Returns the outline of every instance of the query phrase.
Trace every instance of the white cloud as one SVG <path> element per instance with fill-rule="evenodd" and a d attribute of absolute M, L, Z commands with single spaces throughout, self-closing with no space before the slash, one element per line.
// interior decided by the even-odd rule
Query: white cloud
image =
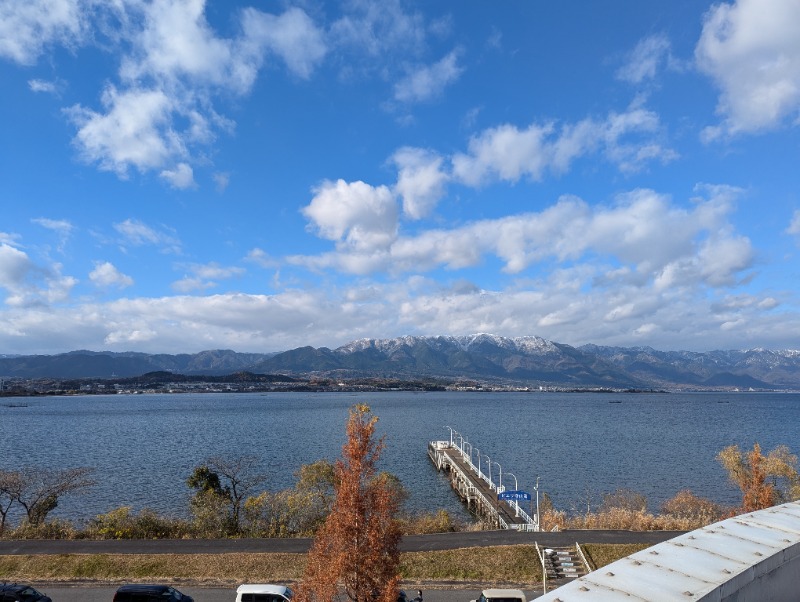
<path fill-rule="evenodd" d="M 246 260 L 264 268 L 277 268 L 280 264 L 279 260 L 272 257 L 262 249 L 258 248 L 255 248 L 248 252 L 245 258 Z"/>
<path fill-rule="evenodd" d="M 443 158 L 432 152 L 419 148 L 404 147 L 395 152 L 392 159 L 398 169 L 398 176 L 394 191 L 402 198 L 403 210 L 404 214 L 412 219 L 420 219 L 428 216 L 444 194 L 444 186 L 450 177 L 442 170 Z"/>
<path fill-rule="evenodd" d="M 800 235 L 800 210 L 795 210 L 792 217 L 790 224 L 786 231 L 788 234 L 795 235 Z"/>
<path fill-rule="evenodd" d="M 30 221 L 43 227 L 54 231 L 64 236 L 69 236 L 75 228 L 68 220 L 56 220 L 48 218 L 35 218 Z"/>
<path fill-rule="evenodd" d="M 196 186 L 193 175 L 193 170 L 187 163 L 180 163 L 171 170 L 163 170 L 159 176 L 169 182 L 172 187 L 178 189 L 185 189 L 192 188 Z"/>
<path fill-rule="evenodd" d="M 7 295 L 5 301 L 8 306 L 23 307 L 29 307 L 45 305 L 61 301 L 68 297 L 72 289 L 78 283 L 75 278 L 61 275 L 62 266 L 58 263 L 43 267 L 36 265 L 24 251 L 3 242 L 0 246 L 0 288 L 5 289 Z"/>
<path fill-rule="evenodd" d="M 58 234 L 59 238 L 59 243 L 57 248 L 59 252 L 63 252 L 70 237 L 74 229 L 74 225 L 67 220 L 57 220 L 46 218 L 34 218 L 31 221 Z"/>
<path fill-rule="evenodd" d="M 204 280 L 201 278 L 187 276 L 172 283 L 172 289 L 180 293 L 190 293 L 190 292 L 206 290 L 217 286 L 216 282 Z"/>
<path fill-rule="evenodd" d="M 401 0 L 386 0 L 380 3 L 376 3 L 369 0 L 355 0 L 347 4 L 348 13 L 331 25 L 331 34 L 337 45 L 354 47 L 374 57 L 385 52 L 412 51 L 418 52 L 424 47 L 428 33 L 428 26 L 420 12 L 405 12 Z"/>
<path fill-rule="evenodd" d="M 723 120 L 718 126 L 712 126 L 704 132 L 704 139 L 709 140 L 722 135 L 753 133 L 780 126 L 786 119 L 796 119 L 800 113 L 800 40 L 796 25 L 800 20 L 800 4 L 795 0 L 739 0 L 715 4 L 705 16 L 702 33 L 695 50 L 695 57 L 699 69 L 714 79 L 721 92 L 717 109 Z"/>
<path fill-rule="evenodd" d="M 546 139 L 554 129 L 552 124 L 537 125 L 533 124 L 521 131 L 515 126 L 507 124 L 488 129 L 470 140 L 468 154 L 456 154 L 453 158 L 453 173 L 461 181 L 474 186 L 478 185 L 491 175 L 501 180 L 514 181 L 525 175 L 537 180 L 541 178 L 543 170 L 551 161 L 551 151 L 547 148 Z"/>
<path fill-rule="evenodd" d="M 668 60 L 671 45 L 666 35 L 662 34 L 654 34 L 641 40 L 634 49 L 626 58 L 626 62 L 617 72 L 617 78 L 636 84 L 639 84 L 646 80 L 654 79 L 661 65 Z"/>
<path fill-rule="evenodd" d="M 0 231 L 0 244 L 4 244 L 15 247 L 19 246 L 20 235 L 17 234 L 4 232 Z"/>
<path fill-rule="evenodd" d="M 224 192 L 227 188 L 230 182 L 230 174 L 226 172 L 219 172 L 212 175 L 215 185 L 216 191 L 220 193 Z"/>
<path fill-rule="evenodd" d="M 207 264 L 184 264 L 179 267 L 190 273 L 172 284 L 172 288 L 178 292 L 186 293 L 198 290 L 205 290 L 216 287 L 219 284 L 215 281 L 242 276 L 245 272 L 244 268 L 233 266 L 222 266 L 214 262 Z"/>
<path fill-rule="evenodd" d="M 510 274 L 518 274 L 535 264 L 551 262 L 566 265 L 580 261 L 586 264 L 593 280 L 664 289 L 677 286 L 731 286 L 747 278 L 754 259 L 750 240 L 733 232 L 727 218 L 732 211 L 737 190 L 725 187 L 702 187 L 708 198 L 694 198 L 689 209 L 675 204 L 669 198 L 646 189 L 620 195 L 613 206 L 592 206 L 575 197 L 565 197 L 542 211 L 479 221 L 456 228 L 428 230 L 414 236 L 404 236 L 393 229 L 387 236 L 389 219 L 377 231 L 384 236 L 377 245 L 374 238 L 364 239 L 374 244 L 337 244 L 336 250 L 316 257 L 289 257 L 289 262 L 315 268 L 331 268 L 345 272 L 363 274 L 378 270 L 419 273 L 444 268 L 458 270 L 477 266 L 491 255 L 506 263 L 503 270 Z M 360 200 L 366 198 L 374 201 L 375 189 L 362 183 L 347 185 L 341 181 L 316 197 L 315 224 L 321 236 L 339 242 L 352 231 L 375 230 L 376 212 L 362 212 L 370 205 Z M 609 272 L 608 265 L 614 263 L 626 268 Z"/>
<path fill-rule="evenodd" d="M 132 219 L 128 219 L 123 222 L 113 224 L 114 229 L 123 236 L 121 243 L 123 247 L 154 246 L 161 247 L 162 252 L 180 253 L 181 249 L 181 245 L 179 240 L 172 231 L 162 230 L 160 231 L 138 220 Z"/>
<path fill-rule="evenodd" d="M 89 274 L 89 280 L 96 286 L 100 288 L 117 288 L 122 289 L 133 285 L 134 281 L 131 277 L 119 271 L 112 263 L 107 261 L 103 262 L 95 262 L 95 267 Z"/>
<path fill-rule="evenodd" d="M 292 7 L 279 15 L 272 15 L 247 7 L 238 13 L 238 32 L 233 37 L 221 37 L 208 25 L 205 0 L 161 0 L 157 2 L 142 2 L 130 0 L 100 7 L 114 17 L 115 31 L 104 43 L 113 50 L 121 51 L 119 82 L 107 84 L 101 96 L 101 110 L 78 103 L 64 112 L 77 128 L 74 144 L 83 160 L 127 178 L 132 167 L 143 173 L 154 171 L 173 187 L 183 189 L 195 187 L 192 170 L 203 145 L 212 144 L 219 133 L 232 131 L 234 123 L 214 110 L 214 101 L 218 96 L 245 95 L 249 92 L 267 56 L 277 56 L 296 76 L 308 78 L 327 50 L 323 33 L 302 9 Z M 75 9 L 89 22 L 92 14 L 87 0 L 86 6 L 75 3 Z M 46 83 L 31 80 L 32 89 L 45 90 Z M 96 35 L 106 31 L 97 24 Z"/>
<path fill-rule="evenodd" d="M 411 71 L 394 86 L 394 99 L 405 103 L 422 102 L 430 100 L 441 95 L 445 87 L 457 81 L 464 69 L 458 65 L 458 51 L 453 51 L 439 61 L 431 65 L 419 67 Z"/>
<path fill-rule="evenodd" d="M 532 124 L 521 130 L 510 123 L 485 130 L 470 140 L 467 153 L 456 153 L 452 159 L 454 177 L 467 185 L 477 186 L 493 179 L 515 182 L 524 176 L 539 181 L 548 170 L 558 174 L 565 172 L 574 160 L 584 155 L 600 151 L 623 172 L 638 171 L 651 161 L 656 160 L 666 163 L 678 157 L 676 152 L 657 142 L 661 129 L 659 117 L 653 112 L 640 107 L 633 106 L 623 113 L 611 112 L 604 121 L 587 119 L 557 128 L 555 123 Z"/>
<path fill-rule="evenodd" d="M 310 204 L 302 210 L 303 214 L 310 219 L 320 236 L 343 244 L 346 248 L 362 252 L 388 247 L 396 237 L 397 229 L 397 204 L 391 192 L 386 186 L 373 187 L 363 182 L 348 183 L 342 180 L 335 182 L 326 181 L 314 191 L 315 195 Z"/>
<path fill-rule="evenodd" d="M 38 79 L 30 79 L 28 83 L 30 90 L 37 93 L 57 94 L 59 91 L 60 85 L 55 82 Z"/>
<path fill-rule="evenodd" d="M 90 6 L 90 2 L 81 0 L 0 0 L 0 57 L 4 57 L 23 65 L 32 65 L 48 45 L 56 43 L 72 46 L 79 43 L 86 33 L 88 18 L 86 11 Z"/>
<path fill-rule="evenodd" d="M 327 52 L 327 47 L 323 33 L 303 10 L 298 8 L 289 8 L 283 15 L 274 16 L 248 7 L 243 13 L 242 22 L 246 37 L 251 44 L 255 43 L 268 49 L 281 58 L 295 75 L 308 80 L 313 70 L 322 60 Z"/>
<path fill-rule="evenodd" d="M 21 287 L 28 273 L 34 269 L 34 266 L 27 254 L 23 251 L 5 243 L 0 243 L 0 285 L 9 290 L 14 290 Z"/>
<path fill-rule="evenodd" d="M 416 277 L 392 282 L 286 291 L 275 295 L 228 294 L 124 299 L 110 302 L 46 307 L 0 309 L 0 347 L 23 353 L 51 353 L 79 348 L 181 353 L 223 348 L 256 352 L 288 350 L 303 345 L 334 347 L 361 337 L 387 337 L 408 334 L 460 334 L 491 332 L 508 336 L 535 334 L 564 343 L 638 344 L 666 348 L 694 349 L 739 348 L 758 345 L 776 348 L 793 348 L 800 333 L 800 322 L 795 315 L 775 312 L 775 298 L 749 294 L 710 293 L 698 296 L 696 288 L 678 287 L 661 290 L 632 286 L 611 289 L 590 287 L 592 269 L 578 267 L 555 271 L 548 278 L 531 282 L 517 282 L 504 289 L 485 290 L 460 280 L 450 285 Z"/>
<path fill-rule="evenodd" d="M 130 165 L 141 171 L 162 167 L 171 157 L 187 155 L 181 136 L 171 128 L 171 117 L 174 106 L 169 97 L 162 90 L 133 89 L 120 92 L 110 85 L 103 93 L 102 102 L 107 111 L 104 115 L 76 105 L 66 112 L 79 129 L 74 142 L 87 162 L 98 162 L 101 169 L 114 172 L 121 177 L 126 177 Z"/>

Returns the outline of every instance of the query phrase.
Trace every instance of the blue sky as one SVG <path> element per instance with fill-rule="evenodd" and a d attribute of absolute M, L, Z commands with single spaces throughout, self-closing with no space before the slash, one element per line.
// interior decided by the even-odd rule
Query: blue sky
<path fill-rule="evenodd" d="M 797 258 L 800 230 L 798 122 L 800 118 L 800 0 L 549 2 L 290 2 L 171 0 L 0 0 L 0 204 L 0 354 L 54 353 L 77 349 L 176 353 L 222 348 L 266 353 L 307 345 L 337 347 L 356 338 L 487 333 L 509 336 L 537 335 L 559 342 L 683 349 L 798 348 L 800 325 Z"/>

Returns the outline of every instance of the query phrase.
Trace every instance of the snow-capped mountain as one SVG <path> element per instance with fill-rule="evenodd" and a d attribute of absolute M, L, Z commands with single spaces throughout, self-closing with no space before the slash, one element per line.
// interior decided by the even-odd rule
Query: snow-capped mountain
<path fill-rule="evenodd" d="M 274 354 L 240 353 L 221 350 L 179 355 L 77 351 L 59 355 L 0 357 L 0 377 L 46 377 L 63 378 L 137 376 L 150 371 L 164 370 L 178 373 L 218 375 L 244 370 L 263 374 L 316 375 L 340 378 L 375 377 L 408 379 L 439 378 L 448 380 L 465 379 L 534 385 L 633 387 L 638 388 L 700 388 L 731 387 L 765 389 L 800 389 L 800 351 L 756 349 L 702 352 L 684 351 L 659 351 L 649 347 L 616 347 L 585 345 L 578 348 L 533 336 L 511 338 L 485 333 L 461 336 L 406 336 L 388 339 L 359 339 L 335 349 L 303 347 Z"/>

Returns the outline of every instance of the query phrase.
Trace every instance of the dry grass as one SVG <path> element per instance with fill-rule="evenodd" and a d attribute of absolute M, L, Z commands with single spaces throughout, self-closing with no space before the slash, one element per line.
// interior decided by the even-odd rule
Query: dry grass
<path fill-rule="evenodd" d="M 576 529 L 587 530 L 609 529 L 616 530 L 645 531 L 690 531 L 707 525 L 719 520 L 719 516 L 713 515 L 689 516 L 657 515 L 641 510 L 633 510 L 618 508 L 612 508 L 608 510 L 569 516 L 564 511 L 551 511 L 542 514 L 542 524 L 545 530 L 550 530 L 556 526 L 560 530 Z"/>
<path fill-rule="evenodd" d="M 401 572 L 403 579 L 414 580 L 479 581 L 485 584 L 509 582 L 520 583 L 537 583 L 542 581 L 541 566 L 533 546 L 519 545 L 517 546 L 506 546 L 466 548 L 454 550 L 404 553 L 401 557 Z"/>
<path fill-rule="evenodd" d="M 0 556 L 0 574 L 6 580 L 42 582 L 89 582 L 112 583 L 146 581 L 163 581 L 209 585 L 227 585 L 246 582 L 292 582 L 301 579 L 306 565 L 306 555 L 273 553 L 253 554 L 155 554 L 145 555 L 123 554 L 10 555 Z M 533 545 L 465 548 L 454 550 L 405 553 L 401 555 L 401 575 L 403 580 L 415 582 L 479 582 L 486 585 L 518 584 L 524 586 L 542 582 L 541 567 Z M 586 544 L 582 547 L 598 568 L 648 546 L 642 545 L 614 545 Z"/>
<path fill-rule="evenodd" d="M 581 547 L 584 551 L 590 563 L 594 564 L 595 570 L 629 555 L 649 547 L 647 544 L 582 544 Z"/>
<path fill-rule="evenodd" d="M 306 562 L 306 554 L 288 554 L 266 553 L 262 554 L 159 554 L 141 555 L 123 554 L 13 555 L 0 556 L 0 574 L 6 579 L 18 581 L 44 581 L 51 582 L 74 581 L 124 582 L 150 580 L 162 580 L 208 584 L 220 583 L 285 581 L 298 579 L 302 576 Z"/>

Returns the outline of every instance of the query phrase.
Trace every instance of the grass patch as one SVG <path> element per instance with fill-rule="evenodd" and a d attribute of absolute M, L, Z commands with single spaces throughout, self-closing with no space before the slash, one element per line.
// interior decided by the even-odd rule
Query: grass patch
<path fill-rule="evenodd" d="M 81 555 L 82 554 L 0 556 L 0 574 L 6 579 L 18 581 L 45 581 L 49 582 L 82 581 L 119 582 L 161 580 L 209 584 L 220 583 L 262 582 L 296 580 L 302 576 L 306 562 L 306 554 L 243 554 L 233 553 L 229 554 L 153 554 L 149 555 L 115 554 Z"/>
<path fill-rule="evenodd" d="M 306 554 L 254 553 L 229 553 L 225 554 L 118 554 L 12 555 L 0 556 L 0 573 L 3 579 L 14 581 L 49 582 L 88 581 L 106 583 L 157 581 L 211 585 L 228 585 L 247 582 L 289 582 L 301 580 L 307 561 Z M 401 555 L 401 576 L 404 580 L 418 582 L 433 581 L 478 582 L 485 584 L 518 584 L 522 586 L 538 583 L 542 580 L 541 566 L 534 547 L 529 545 L 478 547 L 441 551 L 411 552 Z M 636 544 L 626 545 L 584 544 L 583 548 L 592 563 L 600 567 L 649 546 Z"/>
<path fill-rule="evenodd" d="M 401 574 L 404 580 L 417 580 L 480 581 L 485 583 L 500 582 L 533 583 L 542 582 L 541 565 L 533 546 L 526 545 L 510 546 L 480 547 L 441 551 L 415 552 L 404 553 L 401 557 Z"/>
<path fill-rule="evenodd" d="M 593 563 L 596 569 L 597 569 L 634 553 L 650 547 L 650 544 L 581 544 L 581 547 L 584 551 L 590 563 Z"/>

